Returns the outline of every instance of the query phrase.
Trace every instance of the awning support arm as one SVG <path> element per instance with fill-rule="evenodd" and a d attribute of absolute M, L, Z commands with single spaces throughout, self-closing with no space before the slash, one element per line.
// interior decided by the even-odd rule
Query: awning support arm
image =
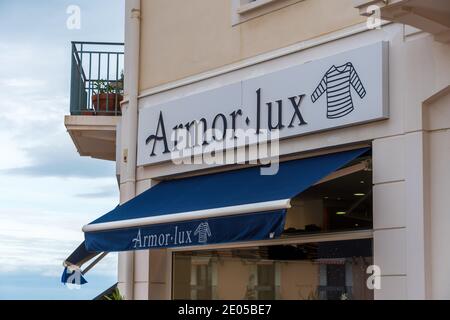
<path fill-rule="evenodd" d="M 103 252 L 90 264 L 81 272 L 83 275 L 85 274 L 91 269 L 99 262 L 109 253 L 107 252 Z"/>
<path fill-rule="evenodd" d="M 313 186 L 318 185 L 338 178 L 358 172 L 364 170 L 370 170 L 370 160 L 365 160 L 357 164 L 338 170 L 334 172 L 322 179 Z"/>

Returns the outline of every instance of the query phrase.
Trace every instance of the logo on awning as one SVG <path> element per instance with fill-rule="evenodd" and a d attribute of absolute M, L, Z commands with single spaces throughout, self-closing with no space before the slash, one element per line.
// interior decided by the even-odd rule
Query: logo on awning
<path fill-rule="evenodd" d="M 154 233 L 144 234 L 139 228 L 136 236 L 132 239 L 133 249 L 160 247 L 167 247 L 183 245 L 205 244 L 212 235 L 208 222 L 204 221 L 199 224 L 194 231 L 191 229 L 184 229 L 178 226 L 174 226 L 171 232 Z"/>
<path fill-rule="evenodd" d="M 194 236 L 198 236 L 198 243 L 203 244 L 207 243 L 208 237 L 212 236 L 211 231 L 208 222 L 204 222 L 200 223 L 194 232 Z"/>

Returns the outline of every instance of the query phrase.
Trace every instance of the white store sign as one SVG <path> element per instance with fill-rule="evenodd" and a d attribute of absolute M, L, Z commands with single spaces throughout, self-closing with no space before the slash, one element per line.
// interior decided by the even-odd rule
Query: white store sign
<path fill-rule="evenodd" d="M 202 151 L 195 146 L 212 144 L 237 138 L 224 133 L 250 129 L 256 136 L 264 132 L 276 131 L 281 139 L 384 119 L 388 118 L 388 42 L 380 42 L 375 44 L 261 76 L 157 105 L 140 109 L 138 135 L 138 165 L 147 165 L 169 160 L 173 157 L 173 153 L 182 147 L 197 153 Z M 180 129 L 193 134 L 192 144 L 183 145 L 178 139 Z M 209 136 L 206 132 L 213 132 Z"/>

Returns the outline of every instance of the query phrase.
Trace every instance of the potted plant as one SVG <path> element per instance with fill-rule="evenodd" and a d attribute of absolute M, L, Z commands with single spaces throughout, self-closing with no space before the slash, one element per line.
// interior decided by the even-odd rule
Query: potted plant
<path fill-rule="evenodd" d="M 111 115 L 116 113 L 116 112 L 120 113 L 120 103 L 123 99 L 123 71 L 120 79 L 116 81 L 98 80 L 93 82 L 92 106 L 95 111 L 96 115 Z"/>

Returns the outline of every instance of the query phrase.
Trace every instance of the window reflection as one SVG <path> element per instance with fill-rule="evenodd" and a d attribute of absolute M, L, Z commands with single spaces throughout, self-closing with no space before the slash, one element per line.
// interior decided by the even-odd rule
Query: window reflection
<path fill-rule="evenodd" d="M 353 299 L 373 299 L 373 291 L 368 289 L 366 285 L 367 276 L 366 271 L 368 266 L 372 264 L 372 239 L 367 239 L 327 242 L 292 245 L 256 247 L 253 248 L 182 252 L 174 253 L 173 260 L 174 267 L 173 272 L 173 295 L 175 299 L 236 299 L 259 300 L 284 299 L 293 300 L 330 300 Z"/>

